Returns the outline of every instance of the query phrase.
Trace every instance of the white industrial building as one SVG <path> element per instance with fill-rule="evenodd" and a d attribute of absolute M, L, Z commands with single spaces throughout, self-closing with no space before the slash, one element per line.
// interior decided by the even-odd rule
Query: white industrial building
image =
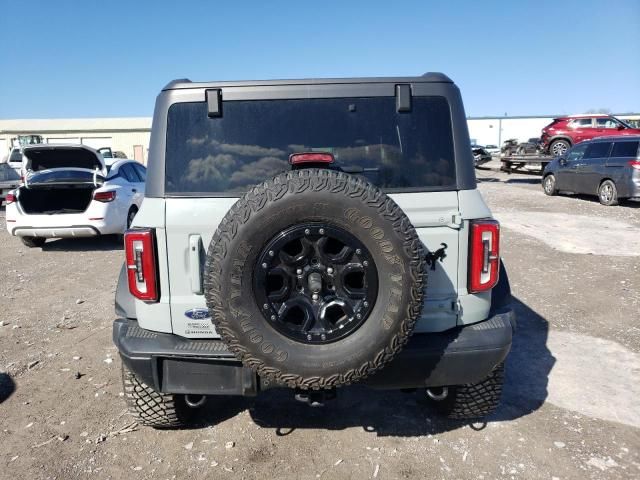
<path fill-rule="evenodd" d="M 94 148 L 111 147 L 113 151 L 123 151 L 128 158 L 135 159 L 146 165 L 151 126 L 151 117 L 127 117 L 125 118 L 91 118 L 69 119 L 34 119 L 0 120 L 0 160 L 4 157 L 17 140 L 18 135 L 32 134 L 42 136 L 46 143 L 81 143 Z"/>
<path fill-rule="evenodd" d="M 82 143 L 95 148 L 110 147 L 115 151 L 123 151 L 128 158 L 133 158 L 146 165 L 150 135 L 151 117 L 126 117 L 122 118 L 39 119 L 0 120 L 0 161 L 17 140 L 18 135 L 32 134 L 42 136 L 46 143 Z M 523 141 L 533 137 L 539 137 L 542 128 L 550 123 L 555 116 L 523 117 L 473 117 L 468 119 L 469 132 L 473 143 L 481 145 L 501 145 L 505 140 L 513 138 Z M 640 114 L 615 115 L 622 119 L 640 119 Z"/>

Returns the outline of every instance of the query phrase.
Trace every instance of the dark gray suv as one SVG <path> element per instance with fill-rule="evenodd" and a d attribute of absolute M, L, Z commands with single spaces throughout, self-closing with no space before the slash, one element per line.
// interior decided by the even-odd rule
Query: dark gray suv
<path fill-rule="evenodd" d="M 603 137 L 580 143 L 548 164 L 543 173 L 542 185 L 546 195 L 554 195 L 561 191 L 572 192 L 578 194 L 597 195 L 601 203 L 608 206 L 617 204 L 620 199 L 640 199 L 640 136 L 622 136 L 620 137 Z"/>

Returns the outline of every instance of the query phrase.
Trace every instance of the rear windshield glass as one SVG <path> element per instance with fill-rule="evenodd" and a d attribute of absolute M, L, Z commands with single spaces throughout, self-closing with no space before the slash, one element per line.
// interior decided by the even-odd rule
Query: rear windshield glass
<path fill-rule="evenodd" d="M 395 97 L 233 101 L 224 102 L 222 117 L 208 118 L 206 102 L 174 104 L 168 112 L 165 176 L 167 193 L 184 194 L 204 193 L 238 195 L 253 185 L 290 169 L 289 154 L 303 152 L 329 152 L 334 155 L 336 168 L 363 176 L 388 191 L 415 191 L 454 188 L 456 184 L 450 109 L 446 98 L 434 97 L 413 97 L 411 112 L 397 112 Z"/>

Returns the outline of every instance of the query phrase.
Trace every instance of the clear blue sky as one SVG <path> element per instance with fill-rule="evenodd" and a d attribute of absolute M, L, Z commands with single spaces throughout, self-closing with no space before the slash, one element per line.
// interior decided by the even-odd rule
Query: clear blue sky
<path fill-rule="evenodd" d="M 583 1 L 375 1 L 225 1 L 49 1 L 3 0 L 0 4 L 0 118 L 35 118 L 151 115 L 156 94 L 170 79 L 215 80 L 353 76 L 419 75 L 427 71 L 444 71 L 460 85 L 468 115 L 523 115 L 569 113 L 605 108 L 615 112 L 640 111 L 640 0 Z"/>

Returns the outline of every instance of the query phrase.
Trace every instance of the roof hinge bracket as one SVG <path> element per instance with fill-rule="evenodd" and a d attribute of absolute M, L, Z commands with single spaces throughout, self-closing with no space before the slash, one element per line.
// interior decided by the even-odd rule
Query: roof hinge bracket
<path fill-rule="evenodd" d="M 396 108 L 397 112 L 407 112 L 411 111 L 411 84 L 399 84 L 395 86 L 396 104 Z"/>
<path fill-rule="evenodd" d="M 208 108 L 208 117 L 213 118 L 222 116 L 222 94 L 221 89 L 209 89 L 205 91 L 207 104 Z"/>

